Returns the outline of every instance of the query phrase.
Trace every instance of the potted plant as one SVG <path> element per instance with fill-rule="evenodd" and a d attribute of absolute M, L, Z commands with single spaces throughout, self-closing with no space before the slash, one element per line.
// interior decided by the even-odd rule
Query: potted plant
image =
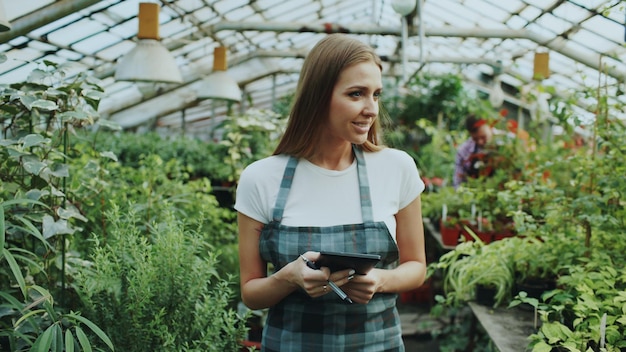
<path fill-rule="evenodd" d="M 457 306 L 476 299 L 478 289 L 491 289 L 493 293 L 492 300 L 488 305 L 497 306 L 503 305 L 510 298 L 514 282 L 513 271 L 508 250 L 504 250 L 504 246 L 485 245 L 482 241 L 469 241 L 458 244 L 456 248 L 441 256 L 438 262 L 429 265 L 429 274 L 442 269 L 444 278 L 444 291 L 446 295 L 446 305 Z"/>

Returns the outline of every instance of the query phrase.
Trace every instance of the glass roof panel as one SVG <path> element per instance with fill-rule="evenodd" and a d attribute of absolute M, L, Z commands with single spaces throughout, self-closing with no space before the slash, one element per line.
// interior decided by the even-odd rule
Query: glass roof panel
<path fill-rule="evenodd" d="M 274 99 L 293 90 L 304 54 L 328 31 L 347 30 L 375 46 L 378 54 L 389 59 L 385 64 L 385 74 L 398 76 L 402 71 L 401 17 L 391 7 L 391 0 L 149 0 L 161 4 L 159 20 L 161 41 L 175 57 L 186 82 L 177 85 L 118 82 L 113 78 L 117 61 L 135 46 L 138 27 L 137 14 L 140 0 L 80 0 L 71 5 L 77 9 L 71 14 L 62 13 L 62 3 L 52 0 L 11 1 L 6 12 L 13 29 L 0 35 L 0 52 L 8 58 L 0 67 L 0 84 L 21 81 L 45 58 L 61 64 L 69 63 L 68 76 L 84 70 L 100 78 L 108 96 L 101 106 L 101 113 L 129 127 L 156 120 L 163 120 L 163 126 L 180 119 L 180 109 L 193 110 L 193 117 L 208 126 L 213 112 L 208 103 L 193 101 L 193 84 L 212 71 L 213 47 L 227 46 L 228 71 L 235 77 L 257 107 L 270 107 Z M 563 89 L 584 89 L 597 85 L 599 61 L 605 65 L 609 84 L 615 86 L 626 79 L 626 56 L 623 0 L 439 0 L 423 2 L 424 38 L 419 37 L 420 18 L 417 12 L 409 17 L 410 33 L 407 50 L 409 73 L 425 70 L 460 73 L 472 84 L 493 74 L 493 63 L 500 61 L 510 84 L 524 85 L 532 81 L 534 51 L 549 51 L 552 76 L 542 83 L 556 85 Z M 34 28 L 27 32 L 25 25 L 34 22 Z"/>

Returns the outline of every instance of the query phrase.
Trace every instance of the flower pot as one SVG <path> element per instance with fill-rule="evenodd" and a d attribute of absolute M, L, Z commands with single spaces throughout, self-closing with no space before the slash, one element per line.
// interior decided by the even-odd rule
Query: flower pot
<path fill-rule="evenodd" d="M 484 243 L 487 244 L 492 242 L 493 240 L 493 236 L 492 232 L 486 231 L 480 231 L 476 226 L 472 225 L 467 225 L 472 232 Z M 466 229 L 462 230 L 462 234 L 464 237 L 466 241 L 474 241 L 475 239 Z"/>
<path fill-rule="evenodd" d="M 478 284 L 476 287 L 475 301 L 479 304 L 486 306 L 493 307 L 495 304 L 495 295 L 497 291 L 496 288 Z"/>
<path fill-rule="evenodd" d="M 440 232 L 443 244 L 447 246 L 457 246 L 459 238 L 461 234 L 461 227 L 457 224 L 451 226 L 446 224 L 442 221 L 440 221 Z"/>
<path fill-rule="evenodd" d="M 540 300 L 542 295 L 544 292 L 552 290 L 556 288 L 556 281 L 554 280 L 528 279 L 521 282 L 517 282 L 515 286 L 515 291 L 519 292 L 523 291 L 527 293 L 527 297 L 536 299 Z M 533 311 L 534 307 L 527 303 L 523 303 L 518 307 L 522 310 L 529 311 Z"/>
<path fill-rule="evenodd" d="M 538 279 L 528 279 L 523 281 L 516 284 L 516 290 L 519 292 L 523 291 L 526 292 L 528 297 L 539 299 L 544 292 L 552 290 L 556 288 L 556 283 L 554 279 L 548 279 L 544 280 Z"/>
<path fill-rule="evenodd" d="M 240 342 L 241 347 L 240 351 L 245 352 L 243 351 L 247 352 L 251 350 L 256 351 L 260 351 L 261 349 L 261 343 L 256 341 L 251 341 L 245 340 Z"/>
<path fill-rule="evenodd" d="M 502 240 L 502 239 L 515 236 L 515 233 L 511 232 L 495 232 L 493 235 L 493 241 L 495 241 Z"/>
<path fill-rule="evenodd" d="M 430 277 L 424 284 L 416 289 L 409 291 L 401 293 L 400 296 L 401 303 L 409 304 L 414 303 L 428 303 L 432 301 L 433 296 L 432 291 L 431 282 Z"/>

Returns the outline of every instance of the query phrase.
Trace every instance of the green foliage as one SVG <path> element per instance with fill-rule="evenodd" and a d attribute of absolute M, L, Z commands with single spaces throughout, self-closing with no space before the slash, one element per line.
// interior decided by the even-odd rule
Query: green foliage
<path fill-rule="evenodd" d="M 251 163 L 264 157 L 271 155 L 277 144 L 286 124 L 286 119 L 282 119 L 282 116 L 270 111 L 250 109 L 244 115 L 231 117 L 224 125 L 224 133 L 222 141 L 220 143 L 228 148 L 226 157 L 224 159 L 224 164 L 231 168 L 230 177 L 227 181 L 237 181 L 244 168 Z"/>
<path fill-rule="evenodd" d="M 195 282 L 199 288 L 213 284 L 195 296 L 193 313 L 187 304 L 186 310 L 196 326 L 180 323 L 172 327 L 157 310 L 151 328 L 167 338 L 165 345 L 173 346 L 175 339 L 193 330 L 199 335 L 179 344 L 179 350 L 236 350 L 234 343 L 243 330 L 236 315 L 225 307 L 234 306 L 233 292 L 237 286 L 235 278 L 238 272 L 235 214 L 231 209 L 221 208 L 213 195 L 211 183 L 204 175 L 227 179 L 229 174 L 219 175 L 210 167 L 223 165 L 227 148 L 216 143 L 203 143 L 181 139 L 168 141 L 154 138 L 136 148 L 129 147 L 140 139 L 137 135 L 111 134 L 106 129 L 120 129 L 116 124 L 99 118 L 96 111 L 102 91 L 92 77 L 79 75 L 69 80 L 51 63 L 46 63 L 46 70 L 35 70 L 29 82 L 0 87 L 0 119 L 3 127 L 0 142 L 0 340 L 1 348 L 14 351 L 37 350 L 113 350 L 113 344 L 100 323 L 83 304 L 100 306 L 100 302 L 91 301 L 83 302 L 80 298 L 93 297 L 76 284 L 93 263 L 84 259 L 96 254 L 106 258 L 107 245 L 116 244 L 110 232 L 117 225 L 105 215 L 117 204 L 120 213 L 133 215 L 131 233 L 138 234 L 150 244 L 155 240 L 155 226 L 171 219 L 171 232 L 177 230 L 193 237 L 194 250 L 202 255 L 191 255 L 189 259 L 201 257 L 198 266 L 206 269 L 209 261 L 211 281 Z M 152 264 L 172 274 L 181 272 L 164 267 L 175 258 L 164 256 Z M 184 229 L 174 218 L 193 220 L 193 230 Z M 141 268 L 142 261 L 138 258 L 124 268 Z M 146 312 L 125 310 L 129 316 L 140 316 Z M 181 266 L 190 272 L 177 278 L 189 277 L 197 269 Z M 86 131 L 94 122 L 100 125 L 96 132 Z M 150 151 L 163 150 L 164 159 Z M 175 243 L 160 241 L 161 249 Z M 175 248 L 186 248 L 189 256 L 191 243 Z M 86 233 L 92 233 L 96 240 L 87 239 Z M 118 313 L 99 311 L 104 316 Z"/>
<path fill-rule="evenodd" d="M 76 282 L 86 305 L 88 315 L 106 331 L 117 348 L 126 351 L 234 351 L 238 349 L 238 343 L 245 335 L 244 317 L 239 317 L 229 306 L 233 294 L 226 279 L 220 278 L 217 268 L 218 256 L 207 249 L 207 242 L 202 231 L 202 217 L 190 218 L 186 221 L 177 219 L 174 213 L 162 212 L 158 222 L 151 222 L 148 234 L 141 231 L 139 226 L 144 220 L 135 211 L 121 212 L 119 208 L 113 206 L 113 210 L 108 216 L 111 220 L 107 244 L 102 243 L 95 237 L 95 247 L 92 265 L 83 269 Z"/>
<path fill-rule="evenodd" d="M 141 161 L 150 155 L 158 156 L 165 163 L 175 159 L 179 164 L 181 169 L 188 173 L 190 179 L 195 179 L 205 177 L 212 180 L 227 180 L 231 178 L 231 170 L 224 166 L 224 160 L 227 155 L 227 147 L 215 141 L 206 142 L 196 139 L 181 137 L 171 137 L 167 138 L 151 132 L 141 134 L 128 132 L 116 133 L 118 134 L 101 133 L 95 138 L 86 135 L 84 143 L 89 144 L 92 138 L 95 142 L 91 148 L 97 150 L 105 150 L 117 156 L 117 160 L 123 165 L 129 167 L 139 167 Z M 82 143 L 75 146 L 76 150 L 80 152 Z"/>
<path fill-rule="evenodd" d="M 451 307 L 438 304 L 432 308 L 431 315 L 435 317 L 441 322 L 440 328 L 436 328 L 431 331 L 432 337 L 438 341 L 439 351 L 444 352 L 470 351 L 479 352 L 494 352 L 498 350 L 494 345 L 481 324 L 476 324 L 473 315 L 468 306 L 458 307 Z M 444 301 L 443 297 L 437 295 L 436 299 L 440 304 Z"/>
<path fill-rule="evenodd" d="M 455 73 L 445 74 L 433 74 L 426 72 L 412 77 L 407 84 L 408 93 L 402 97 L 392 97 L 387 104 L 389 113 L 397 124 L 413 127 L 418 120 L 426 119 L 440 127 L 444 127 L 448 130 L 456 130 L 463 129 L 464 120 L 468 113 L 485 108 L 479 99 L 473 96 L 471 92 L 464 88 L 460 74 Z"/>
<path fill-rule="evenodd" d="M 66 186 L 71 173 L 71 162 L 66 155 L 69 136 L 76 130 L 98 122 L 103 126 L 116 127 L 112 124 L 98 118 L 97 109 L 102 93 L 97 81 L 82 74 L 65 81 L 64 72 L 51 62 L 44 62 L 44 68 L 33 71 L 27 82 L 0 87 L 0 121 L 2 125 L 2 138 L 0 142 L 0 211 L 1 224 L 0 259 L 0 329 L 3 340 L 13 351 L 34 350 L 47 350 L 52 346 L 56 350 L 71 349 L 75 345 L 90 351 L 92 341 L 84 338 L 85 326 L 111 349 L 108 339 L 92 322 L 71 311 L 66 283 L 67 272 L 73 265 L 73 254 L 67 250 L 72 237 L 81 231 L 79 224 L 87 219 L 75 208 L 73 191 Z"/>
<path fill-rule="evenodd" d="M 4 315 L 14 317 L 13 330 L 0 330 L 0 337 L 4 336 L 8 342 L 7 346 L 12 351 L 71 351 L 76 350 L 91 351 L 93 346 L 85 331 L 91 334 L 105 346 L 113 352 L 114 348 L 110 339 L 96 324 L 75 312 L 64 313 L 55 305 L 51 294 L 45 289 L 36 285 L 28 286 L 28 304 L 19 301 L 5 292 L 0 292 L 0 296 L 6 301 L 1 306 Z"/>
<path fill-rule="evenodd" d="M 564 347 L 571 351 L 599 350 L 608 351 L 623 351 L 626 347 L 626 275 L 623 271 L 615 268 L 623 268 L 623 261 L 615 262 L 609 255 L 597 254 L 594 259 L 582 265 L 568 267 L 569 273 L 559 278 L 559 288 L 543 296 L 545 303 L 538 304 L 540 317 L 543 323 L 539 331 L 531 336 L 533 351 L 551 350 L 556 347 Z"/>
<path fill-rule="evenodd" d="M 504 246 L 512 247 L 507 238 L 485 246 L 481 241 L 468 241 L 460 244 L 453 250 L 441 256 L 437 262 L 430 264 L 428 270 L 429 276 L 438 270 L 443 270 L 445 299 L 442 303 L 448 306 L 457 307 L 475 299 L 477 286 L 481 286 L 495 289 L 494 306 L 501 306 L 510 299 L 514 283 L 513 264 L 509 257 L 511 251 L 503 250 Z"/>

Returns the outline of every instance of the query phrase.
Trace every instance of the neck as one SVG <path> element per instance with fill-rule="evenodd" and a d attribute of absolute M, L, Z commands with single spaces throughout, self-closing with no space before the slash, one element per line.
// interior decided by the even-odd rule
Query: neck
<path fill-rule="evenodd" d="M 354 157 L 352 149 L 352 145 L 348 143 L 345 147 L 329 149 L 331 148 L 321 148 L 314 156 L 309 159 L 310 162 L 320 167 L 330 170 L 335 170 L 340 171 L 346 169 L 353 163 Z"/>

